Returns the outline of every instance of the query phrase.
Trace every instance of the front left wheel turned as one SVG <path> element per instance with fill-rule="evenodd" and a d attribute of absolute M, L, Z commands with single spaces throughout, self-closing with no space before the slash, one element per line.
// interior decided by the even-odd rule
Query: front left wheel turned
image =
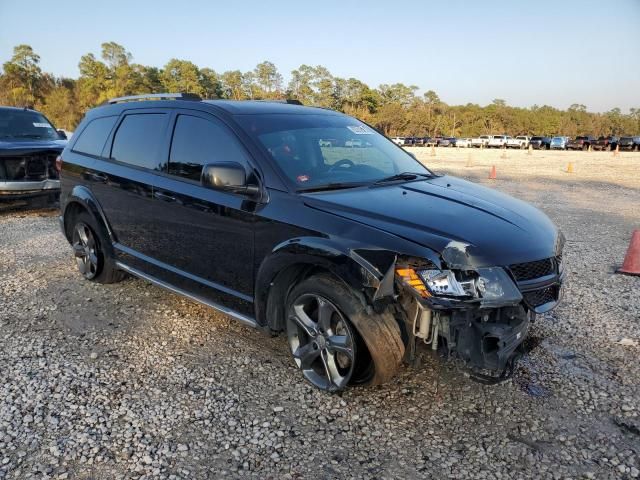
<path fill-rule="evenodd" d="M 378 314 L 367 309 L 357 294 L 342 282 L 328 275 L 316 275 L 305 280 L 292 289 L 287 302 L 287 338 L 295 363 L 301 371 L 305 379 L 321 390 L 333 392 L 342 390 L 351 384 L 379 384 L 390 380 L 396 372 L 404 355 L 404 345 L 401 339 L 399 327 L 394 317 L 389 313 Z"/>

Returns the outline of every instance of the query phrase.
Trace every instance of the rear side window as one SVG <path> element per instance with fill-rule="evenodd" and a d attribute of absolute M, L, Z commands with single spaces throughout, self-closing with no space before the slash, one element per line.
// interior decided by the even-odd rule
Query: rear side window
<path fill-rule="evenodd" d="M 232 132 L 218 120 L 210 120 L 188 115 L 179 115 L 176 120 L 171 147 L 169 161 L 169 173 L 181 177 L 199 181 L 203 165 L 210 163 L 236 161 L 247 168 L 249 163 L 246 152 Z"/>
<path fill-rule="evenodd" d="M 83 130 L 75 142 L 73 148 L 74 152 L 82 153 L 95 156 L 100 156 L 106 141 L 118 117 L 116 116 L 110 116 L 93 119 Z"/>
<path fill-rule="evenodd" d="M 164 138 L 164 130 L 166 118 L 166 114 L 160 113 L 151 113 L 149 114 L 130 114 L 125 116 L 115 135 L 111 152 L 111 158 L 118 161 L 153 170 L 163 170 L 163 163 L 159 157 L 160 147 Z"/>

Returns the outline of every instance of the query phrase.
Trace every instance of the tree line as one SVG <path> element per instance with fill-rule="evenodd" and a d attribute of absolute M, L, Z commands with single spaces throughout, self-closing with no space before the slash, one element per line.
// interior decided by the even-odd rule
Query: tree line
<path fill-rule="evenodd" d="M 358 79 L 335 77 L 326 67 L 303 65 L 292 71 L 287 84 L 274 63 L 265 60 L 250 71 L 231 70 L 219 73 L 209 68 L 201 68 L 188 60 L 172 59 L 162 68 L 138 64 L 124 47 L 114 42 L 102 43 L 100 58 L 91 53 L 82 56 L 78 64 L 80 74 L 77 79 L 55 76 L 41 70 L 39 55 L 28 45 L 18 45 L 0 72 L 0 105 L 30 106 L 41 111 L 59 128 L 74 130 L 86 111 L 113 97 L 145 93 L 186 92 L 197 94 L 204 98 L 241 99 L 299 99 L 303 104 L 330 108 L 352 115 L 374 126 L 389 136 L 474 136 L 482 134 L 561 135 L 574 136 L 584 134 L 611 135 L 640 134 L 640 108 L 632 108 L 625 114 L 618 107 L 604 113 L 588 112 L 585 105 L 575 104 L 564 110 L 545 105 L 527 108 L 513 107 L 500 98 L 485 106 L 471 103 L 464 105 L 447 105 L 432 89 L 420 96 L 416 85 L 383 84 L 374 89 Z"/>

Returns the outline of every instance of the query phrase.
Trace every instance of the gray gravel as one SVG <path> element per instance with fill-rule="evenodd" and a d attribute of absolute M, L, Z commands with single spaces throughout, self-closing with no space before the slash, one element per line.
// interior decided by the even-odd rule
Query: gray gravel
<path fill-rule="evenodd" d="M 493 185 L 540 206 L 560 225 L 569 240 L 565 252 L 569 275 L 564 304 L 534 325 L 530 353 L 511 380 L 498 386 L 482 386 L 464 377 L 454 365 L 425 354 L 420 366 L 404 369 L 393 383 L 380 387 L 351 389 L 341 396 L 322 394 L 303 382 L 289 357 L 284 339 L 264 337 L 211 310 L 134 279 L 103 287 L 82 280 L 72 264 L 70 250 L 59 232 L 55 212 L 9 212 L 0 216 L 0 447 L 0 479 L 35 478 L 218 478 L 222 477 L 289 478 L 640 478 L 640 278 L 612 274 L 614 267 L 622 261 L 632 228 L 640 224 L 640 189 L 531 179 L 515 181 L 503 180 Z"/>

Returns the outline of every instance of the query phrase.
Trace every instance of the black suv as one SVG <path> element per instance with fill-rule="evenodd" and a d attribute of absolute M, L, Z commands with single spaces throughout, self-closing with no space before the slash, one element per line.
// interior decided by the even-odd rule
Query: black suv
<path fill-rule="evenodd" d="M 423 342 L 465 361 L 475 379 L 492 383 L 509 375 L 534 316 L 552 309 L 559 301 L 563 276 L 562 259 L 563 236 L 543 213 L 523 202 L 496 191 L 454 177 L 435 174 L 374 129 L 353 118 L 334 111 L 284 103 L 252 101 L 203 101 L 191 96 L 164 93 L 151 102 L 136 97 L 116 99 L 87 113 L 62 156 L 61 227 L 73 250 L 79 270 L 86 279 L 103 283 L 116 282 L 126 272 L 218 309 L 269 334 L 285 331 L 293 358 L 305 378 L 318 388 L 335 392 L 351 383 L 378 383 L 390 380 L 403 360 L 410 361 Z M 355 138 L 362 138 L 362 148 L 325 146 Z"/>
<path fill-rule="evenodd" d="M 530 146 L 534 149 L 549 150 L 551 143 L 551 137 L 539 136 L 533 136 L 530 140 Z"/>
<path fill-rule="evenodd" d="M 596 141 L 595 137 L 591 136 L 578 136 L 574 139 L 568 141 L 566 146 L 567 150 L 584 150 L 582 151 L 588 150 L 591 145 Z"/>
<path fill-rule="evenodd" d="M 67 143 L 64 132 L 56 130 L 48 119 L 39 112 L 28 108 L 0 107 L 0 200 L 28 199 L 43 205 L 58 198 L 60 188 L 56 166 L 56 159 Z"/>
<path fill-rule="evenodd" d="M 640 151 L 640 136 L 629 136 L 627 137 L 621 137 L 618 143 L 620 150 L 636 151 Z"/>

